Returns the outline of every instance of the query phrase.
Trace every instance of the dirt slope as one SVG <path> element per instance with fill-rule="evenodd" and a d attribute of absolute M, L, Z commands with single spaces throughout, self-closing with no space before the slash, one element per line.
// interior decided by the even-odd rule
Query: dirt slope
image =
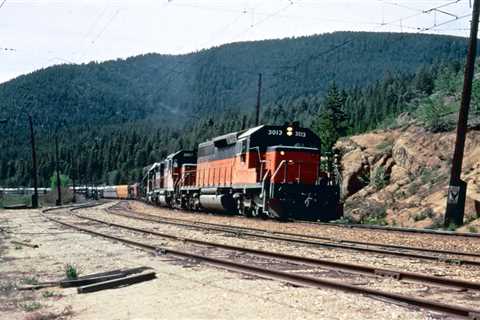
<path fill-rule="evenodd" d="M 367 223 L 386 223 L 393 225 L 413 227 L 439 227 L 443 224 L 451 162 L 456 132 L 440 133 L 431 133 L 413 123 L 397 129 L 378 131 L 351 137 L 338 142 L 337 146 L 342 154 L 342 169 L 343 175 L 342 190 L 345 201 L 346 218 Z M 468 183 L 465 217 L 466 224 L 461 230 L 480 231 L 480 193 L 480 130 L 470 130 L 467 137 L 462 179 Z"/>

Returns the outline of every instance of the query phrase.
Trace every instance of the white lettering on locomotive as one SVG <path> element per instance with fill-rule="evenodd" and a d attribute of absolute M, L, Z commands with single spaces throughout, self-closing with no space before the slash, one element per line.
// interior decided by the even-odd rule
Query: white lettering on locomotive
<path fill-rule="evenodd" d="M 283 135 L 283 131 L 281 130 L 268 130 L 268 135 L 281 136 Z"/>

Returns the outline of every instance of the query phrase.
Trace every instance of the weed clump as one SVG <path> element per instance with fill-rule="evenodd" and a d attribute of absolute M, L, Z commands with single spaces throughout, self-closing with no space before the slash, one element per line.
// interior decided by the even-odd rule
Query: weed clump
<path fill-rule="evenodd" d="M 361 222 L 362 224 L 375 225 L 387 225 L 386 216 L 387 215 L 385 207 L 379 206 L 372 206 L 370 209 L 370 214 L 367 215 L 362 218 Z"/>
<path fill-rule="evenodd" d="M 78 271 L 76 266 L 72 264 L 67 264 L 65 267 L 65 271 L 67 279 L 72 280 L 76 280 L 78 277 Z"/>
<path fill-rule="evenodd" d="M 381 152 L 387 154 L 391 153 L 393 148 L 393 141 L 391 140 L 384 140 L 376 146 L 376 149 Z"/>
<path fill-rule="evenodd" d="M 27 277 L 22 280 L 23 285 L 24 284 L 31 285 L 37 285 L 39 282 L 37 278 L 35 277 Z"/>
<path fill-rule="evenodd" d="M 43 306 L 41 304 L 35 301 L 31 301 L 33 302 L 29 302 L 20 304 L 20 306 L 24 311 L 29 312 L 31 312 L 39 309 Z"/>
<path fill-rule="evenodd" d="M 377 190 L 383 189 L 388 183 L 388 179 L 389 180 L 384 167 L 379 167 L 374 171 L 373 178 L 372 182 L 374 186 Z"/>
<path fill-rule="evenodd" d="M 418 214 L 413 217 L 414 221 L 416 222 L 424 220 L 428 218 L 433 218 L 434 216 L 434 212 L 432 208 L 427 208 Z"/>
<path fill-rule="evenodd" d="M 471 224 L 468 228 L 468 231 L 471 233 L 477 233 L 478 231 L 477 227 L 472 225 Z"/>

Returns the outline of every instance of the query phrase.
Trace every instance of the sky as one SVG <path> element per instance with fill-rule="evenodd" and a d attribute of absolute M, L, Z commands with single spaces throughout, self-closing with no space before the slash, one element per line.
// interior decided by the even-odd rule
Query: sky
<path fill-rule="evenodd" d="M 182 54 L 233 42 L 290 37 L 349 30 L 358 31 L 371 31 L 414 32 L 468 36 L 471 11 L 470 0 L 221 0 L 0 0 L 0 83 L 30 72 L 56 64 L 111 60 L 147 53 Z"/>

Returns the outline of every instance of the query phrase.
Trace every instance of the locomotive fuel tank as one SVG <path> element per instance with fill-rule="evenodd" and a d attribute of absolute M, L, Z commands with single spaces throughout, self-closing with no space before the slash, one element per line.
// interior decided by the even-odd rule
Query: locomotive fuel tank
<path fill-rule="evenodd" d="M 234 213 L 234 203 L 233 199 L 231 195 L 219 194 L 221 195 L 213 194 L 204 194 L 200 196 L 200 205 L 204 208 L 208 210 L 219 211 L 230 213 Z"/>

